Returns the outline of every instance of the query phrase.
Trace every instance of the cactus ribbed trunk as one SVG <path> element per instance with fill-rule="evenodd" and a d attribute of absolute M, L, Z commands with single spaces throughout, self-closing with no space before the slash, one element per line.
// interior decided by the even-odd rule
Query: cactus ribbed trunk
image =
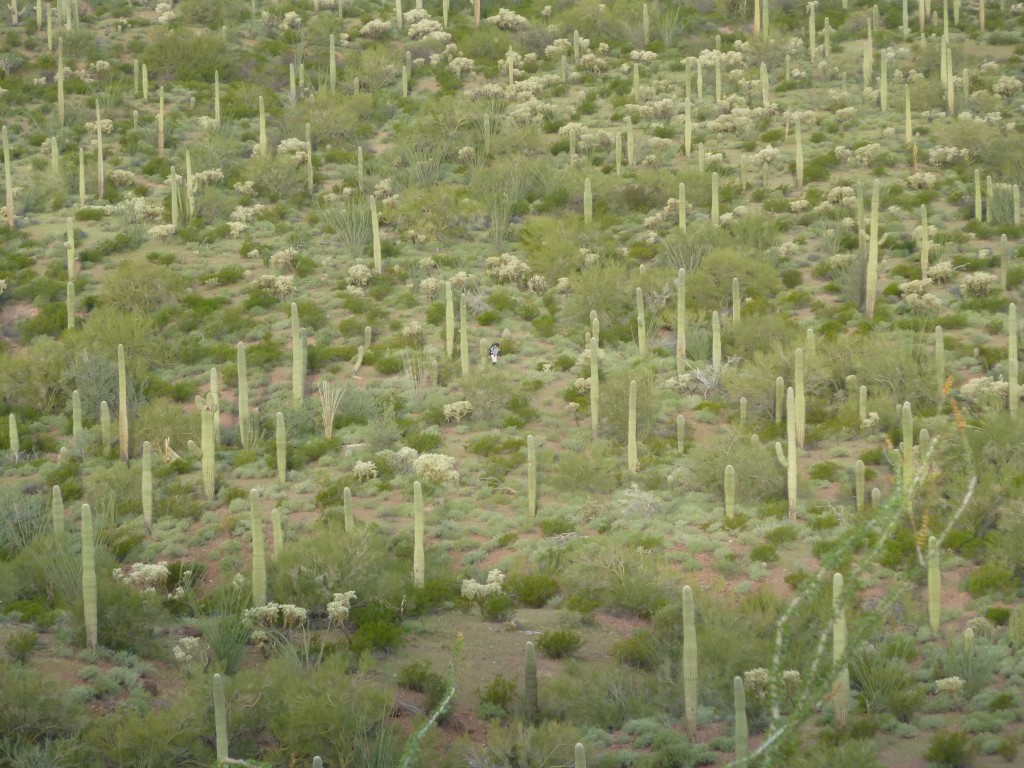
<path fill-rule="evenodd" d="M 533 435 L 527 435 L 527 463 L 528 485 L 528 513 L 531 518 L 537 517 L 537 469 L 535 445 L 535 440 Z"/>
<path fill-rule="evenodd" d="M 218 372 L 216 367 L 211 367 L 210 372 L 210 387 L 209 392 L 210 398 L 214 412 L 214 439 L 215 445 L 221 445 L 221 413 L 219 391 L 219 379 Z"/>
<path fill-rule="evenodd" d="M 343 502 L 344 522 L 346 534 L 354 531 L 354 518 L 352 506 L 352 497 L 350 488 L 346 486 L 343 491 Z"/>
<path fill-rule="evenodd" d="M 245 345 L 239 341 L 236 347 L 237 355 L 238 416 L 239 443 L 243 448 L 250 443 L 251 432 L 249 406 L 249 391 L 248 386 L 246 352 Z"/>
<path fill-rule="evenodd" d="M 445 335 L 446 353 L 449 359 L 454 356 L 455 322 L 454 313 L 453 290 L 450 281 L 446 281 L 445 286 Z"/>
<path fill-rule="evenodd" d="M 857 512 L 863 511 L 865 502 L 866 467 L 862 460 L 858 459 L 855 465 L 855 508 Z"/>
<path fill-rule="evenodd" d="M 369 199 L 372 239 L 372 249 L 374 265 L 374 270 L 378 275 L 382 275 L 382 255 L 379 222 L 379 217 L 376 204 L 375 196 L 371 195 Z"/>
<path fill-rule="evenodd" d="M 584 218 L 584 222 L 589 225 L 592 221 L 593 217 L 593 203 L 591 182 L 588 176 L 584 182 L 583 204 Z"/>
<path fill-rule="evenodd" d="M 276 454 L 277 476 L 278 482 L 282 484 L 286 482 L 287 468 L 287 435 L 285 421 L 283 413 L 279 411 L 275 417 L 275 438 Z"/>
<path fill-rule="evenodd" d="M 208 501 L 212 501 L 216 494 L 216 449 L 214 431 L 214 414 L 209 393 L 206 402 L 201 398 L 195 398 L 200 409 L 201 421 L 201 470 L 203 482 L 204 494 Z"/>
<path fill-rule="evenodd" d="M 252 543 L 252 594 L 254 607 L 260 607 L 267 604 L 267 578 L 265 554 L 265 545 L 262 515 L 259 510 L 257 500 L 258 496 L 256 490 L 250 490 L 250 512 Z"/>
<path fill-rule="evenodd" d="M 879 205 L 880 187 L 876 178 L 873 183 L 872 191 L 867 265 L 866 269 L 865 284 L 864 313 L 867 319 L 873 319 L 877 293 L 879 246 L 878 237 L 879 215 Z"/>
<path fill-rule="evenodd" d="M 932 634 L 937 636 L 940 628 L 941 600 L 941 580 L 939 547 L 936 537 L 930 536 L 928 542 L 928 555 L 927 559 L 928 569 L 928 578 L 927 582 L 929 623 Z"/>
<path fill-rule="evenodd" d="M 57 536 L 63 535 L 64 531 L 65 514 L 62 493 L 59 485 L 54 485 L 52 489 L 51 506 L 51 512 L 53 528 L 53 533 Z"/>
<path fill-rule="evenodd" d="M 1018 325 L 1016 307 L 1012 302 L 1008 309 L 1008 356 L 1007 377 L 1009 386 L 1008 395 L 1009 412 L 1012 417 L 1016 417 L 1020 398 L 1019 387 L 1018 354 Z"/>
<path fill-rule="evenodd" d="M 151 445 L 149 441 L 144 441 L 142 447 L 141 492 L 144 524 L 147 532 L 151 532 L 152 528 L 153 504 L 153 482 Z"/>
<path fill-rule="evenodd" d="M 424 527 L 424 513 L 421 483 L 416 480 L 413 485 L 414 497 L 414 541 L 413 564 L 413 580 L 416 587 L 422 589 L 425 583 Z"/>
<path fill-rule="evenodd" d="M 734 466 L 730 464 L 725 467 L 724 474 L 724 494 L 725 512 L 726 518 L 731 521 L 735 516 L 736 477 Z"/>
<path fill-rule="evenodd" d="M 80 393 L 77 389 L 72 392 L 72 434 L 76 448 L 81 448 L 83 429 Z"/>
<path fill-rule="evenodd" d="M 641 357 L 646 356 L 647 352 L 647 333 L 643 292 L 641 288 L 637 287 L 635 293 L 636 301 L 637 323 L 637 337 L 639 353 Z"/>
<path fill-rule="evenodd" d="M 914 439 L 913 434 L 913 419 L 910 402 L 904 402 L 901 411 L 902 444 L 901 448 L 902 466 L 901 488 L 905 496 L 905 503 L 909 503 L 909 495 L 913 480 L 914 469 L 913 446 Z"/>
<path fill-rule="evenodd" d="M 721 323 L 719 313 L 715 310 L 712 314 L 712 366 L 715 372 L 720 372 L 722 367 Z"/>
<path fill-rule="evenodd" d="M 576 743 L 574 750 L 574 768 L 587 768 L 585 749 L 584 745 L 581 743 Z M 646 3 L 644 7 L 646 14 Z"/>
<path fill-rule="evenodd" d="M 13 461 L 17 462 L 20 455 L 20 442 L 16 417 L 14 413 L 10 413 L 8 417 L 9 441 L 10 453 Z"/>
<path fill-rule="evenodd" d="M 850 684 L 849 669 L 845 659 L 847 640 L 847 628 L 843 603 L 843 576 L 837 572 L 833 578 L 833 659 L 835 679 L 832 696 L 834 723 L 840 729 L 845 727 L 849 713 L 850 699 Z"/>
<path fill-rule="evenodd" d="M 95 649 L 98 644 L 97 580 L 95 558 L 95 547 L 93 519 L 89 504 L 83 504 L 81 510 L 82 564 L 82 581 L 85 635 L 86 645 L 88 649 Z"/>
<path fill-rule="evenodd" d="M 804 357 L 803 350 L 799 348 L 795 351 L 794 397 L 795 405 L 795 419 L 797 447 L 803 450 L 804 444 L 806 413 L 805 379 L 804 370 Z"/>
<path fill-rule="evenodd" d="M 470 369 L 467 306 L 465 293 L 460 294 L 460 364 L 462 377 L 468 376 Z"/>
<path fill-rule="evenodd" d="M 5 185 L 5 200 L 6 220 L 8 228 L 13 230 L 14 226 L 14 208 L 13 185 L 9 144 L 8 129 L 4 124 L 0 130 L 2 134 L 2 147 L 4 167 Z"/>
<path fill-rule="evenodd" d="M 735 761 L 745 760 L 748 754 L 749 745 L 744 682 L 740 676 L 735 676 L 734 681 L 734 710 L 735 714 L 734 743 Z"/>
<path fill-rule="evenodd" d="M 803 188 L 804 170 L 804 163 L 802 137 L 801 122 L 798 116 L 795 122 L 795 137 L 796 141 L 795 158 L 795 177 L 797 190 Z"/>
<path fill-rule="evenodd" d="M 100 448 L 101 456 L 105 458 L 109 455 L 110 447 L 112 443 L 112 427 L 110 410 L 106 400 L 100 402 L 100 422 L 101 444 Z"/>
<path fill-rule="evenodd" d="M 229 745 L 227 725 L 227 714 L 224 690 L 223 679 L 220 674 L 214 674 L 213 679 L 215 726 L 216 757 L 218 765 L 229 759 Z"/>
<path fill-rule="evenodd" d="M 300 324 L 297 304 L 292 301 L 290 309 L 292 356 L 292 400 L 297 403 L 303 401 L 304 391 L 304 380 L 302 344 L 300 329 Z"/>
<path fill-rule="evenodd" d="M 74 283 L 69 281 L 66 287 L 66 323 L 68 329 L 73 329 L 75 326 L 76 300 L 76 296 Z"/>
<path fill-rule="evenodd" d="M 596 439 L 599 431 L 600 401 L 599 356 L 598 339 L 592 335 L 590 341 L 590 400 L 591 420 L 592 438 Z"/>
<path fill-rule="evenodd" d="M 118 415 L 119 437 L 119 454 L 121 460 L 127 462 L 129 458 L 128 404 L 127 391 L 127 380 L 125 354 L 124 346 L 119 343 L 117 352 L 118 364 L 118 386 L 119 406 Z"/>
<path fill-rule="evenodd" d="M 691 587 L 687 585 L 682 588 L 683 630 L 683 684 L 684 710 L 689 736 L 693 739 L 697 728 L 698 688 L 698 659 L 693 595 Z"/>
<path fill-rule="evenodd" d="M 719 201 L 719 176 L 717 171 L 712 173 L 711 188 L 711 225 L 717 228 L 720 224 Z"/>
<path fill-rule="evenodd" d="M 734 325 L 739 325 L 741 318 L 741 296 L 739 279 L 734 277 L 731 284 L 732 292 L 732 320 Z"/>
<path fill-rule="evenodd" d="M 681 455 L 685 453 L 686 420 L 684 415 L 680 414 L 676 418 L 676 427 L 677 449 Z"/>
<path fill-rule="evenodd" d="M 686 270 L 682 268 L 677 272 L 676 287 L 677 294 L 676 311 L 676 374 L 680 377 L 684 375 L 686 370 Z"/>
<path fill-rule="evenodd" d="M 629 386 L 628 409 L 628 430 L 627 439 L 628 469 L 630 473 L 636 474 L 638 470 L 637 439 L 637 420 L 636 411 L 637 385 L 635 380 L 631 380 Z"/>
<path fill-rule="evenodd" d="M 531 724 L 537 721 L 539 712 L 538 689 L 535 647 L 533 642 L 527 641 L 526 646 L 524 696 L 524 720 Z"/>
<path fill-rule="evenodd" d="M 266 156 L 268 152 L 266 124 L 266 118 L 264 100 L 263 95 L 258 96 L 259 120 L 259 138 L 258 151 L 261 156 Z"/>
<path fill-rule="evenodd" d="M 284 544 L 284 534 L 282 513 L 281 509 L 275 507 L 271 513 L 273 542 L 273 551 L 272 558 L 276 561 L 283 550 Z"/>
<path fill-rule="evenodd" d="M 784 416 L 785 402 L 785 391 L 786 389 L 783 377 L 779 376 L 775 379 L 774 402 L 774 423 L 781 424 Z"/>

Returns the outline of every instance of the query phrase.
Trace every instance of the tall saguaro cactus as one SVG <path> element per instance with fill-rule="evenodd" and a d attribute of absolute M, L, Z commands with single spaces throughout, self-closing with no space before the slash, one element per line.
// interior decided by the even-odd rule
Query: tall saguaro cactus
<path fill-rule="evenodd" d="M 731 463 L 725 467 L 723 484 L 724 488 L 725 513 L 727 520 L 733 520 L 735 515 L 736 480 L 735 469 Z"/>
<path fill-rule="evenodd" d="M 1018 356 L 1018 325 L 1016 307 L 1012 302 L 1008 309 L 1008 356 L 1007 377 L 1009 386 L 1008 395 L 1009 412 L 1012 417 L 1016 417 L 1020 398 L 1019 387 Z"/>
<path fill-rule="evenodd" d="M 379 217 L 376 204 L 375 196 L 371 195 L 369 200 L 372 240 L 372 248 L 374 264 L 374 270 L 378 275 L 382 274 L 382 250 L 379 225 Z"/>
<path fill-rule="evenodd" d="M 534 435 L 527 435 L 527 463 L 528 485 L 528 513 L 531 518 L 537 517 L 537 465 Z"/>
<path fill-rule="evenodd" d="M 590 402 L 591 418 L 592 438 L 596 440 L 599 430 L 600 400 L 599 357 L 598 339 L 595 336 L 591 336 L 590 343 Z"/>
<path fill-rule="evenodd" d="M 933 635 L 937 635 L 940 627 L 941 599 L 941 580 L 939 547 L 936 537 L 932 536 L 928 539 L 927 574 L 928 610 L 930 628 Z"/>
<path fill-rule="evenodd" d="M 247 371 L 246 349 L 243 342 L 238 342 L 236 347 L 237 355 L 238 417 L 239 443 L 244 447 L 249 444 L 252 434 L 249 407 L 249 393 Z"/>
<path fill-rule="evenodd" d="M 4 124 L 0 130 L 2 134 L 2 146 L 4 167 L 5 187 L 5 208 L 7 225 L 9 229 L 14 229 L 14 208 L 13 185 L 8 133 L 8 127 Z"/>
<path fill-rule="evenodd" d="M 690 585 L 685 585 L 682 590 L 683 628 L 683 646 L 682 650 L 683 664 L 683 685 L 684 709 L 688 732 L 692 738 L 696 734 L 697 724 L 698 692 L 698 661 L 693 594 Z"/>
<path fill-rule="evenodd" d="M 805 380 L 804 369 L 804 356 L 802 348 L 798 348 L 795 352 L 794 394 L 796 438 L 798 448 L 803 449 L 804 445 L 806 410 Z"/>
<path fill-rule="evenodd" d="M 524 718 L 528 724 L 536 721 L 539 713 L 538 690 L 535 647 L 533 642 L 528 641 L 526 645 L 524 694 Z"/>
<path fill-rule="evenodd" d="M 795 520 L 797 513 L 797 486 L 798 480 L 797 459 L 796 422 L 796 412 L 794 389 L 790 386 L 786 392 L 786 408 L 787 448 L 784 454 L 781 442 L 776 442 L 776 455 L 781 466 L 787 470 L 787 491 L 788 515 L 790 520 Z"/>
<path fill-rule="evenodd" d="M 746 712 L 745 693 L 743 678 L 737 675 L 734 679 L 734 710 L 735 714 L 734 739 L 734 749 L 736 762 L 743 760 L 747 757 L 749 748 L 748 727 Z"/>
<path fill-rule="evenodd" d="M 128 399 L 127 394 L 127 380 L 124 344 L 119 344 L 117 349 L 118 367 L 118 391 L 119 401 L 118 414 L 120 459 L 126 463 L 129 459 Z"/>
<path fill-rule="evenodd" d="M 59 485 L 52 486 L 51 507 L 51 515 L 54 535 L 59 536 L 63 535 L 65 518 L 63 498 Z"/>
<path fill-rule="evenodd" d="M 142 447 L 141 493 L 144 525 L 147 532 L 151 532 L 152 528 L 153 504 L 153 482 L 151 445 L 149 441 L 144 441 Z"/>
<path fill-rule="evenodd" d="M 637 418 L 636 413 L 637 385 L 635 380 L 631 380 L 629 385 L 628 408 L 628 423 L 627 446 L 628 469 L 630 473 L 635 474 L 638 470 L 637 439 Z"/>
<path fill-rule="evenodd" d="M 878 232 L 879 222 L 879 207 L 880 187 L 879 182 L 876 178 L 873 183 L 870 213 L 868 252 L 865 280 L 864 314 L 867 319 L 873 319 L 876 300 L 878 277 L 879 240 Z"/>
<path fill-rule="evenodd" d="M 95 649 L 98 644 L 97 581 L 95 557 L 95 545 L 93 519 L 90 506 L 83 503 L 81 510 L 82 564 L 82 581 L 85 634 L 86 644 L 89 649 Z"/>
<path fill-rule="evenodd" d="M 460 361 L 461 373 L 464 377 L 469 375 L 470 364 L 469 353 L 469 337 L 466 296 L 464 292 L 460 296 Z"/>
<path fill-rule="evenodd" d="M 685 374 L 686 340 L 686 272 L 685 268 L 680 268 L 677 273 L 676 286 L 677 297 L 676 310 L 676 374 L 681 377 Z"/>
<path fill-rule="evenodd" d="M 77 389 L 72 392 L 72 434 L 76 447 L 80 449 L 82 441 L 83 431 L 81 400 L 79 391 Z"/>
<path fill-rule="evenodd" d="M 267 578 L 265 554 L 265 545 L 262 515 L 258 507 L 258 495 L 256 489 L 250 491 L 250 510 L 252 545 L 252 587 L 253 605 L 258 608 L 267 604 Z"/>
<path fill-rule="evenodd" d="M 299 403 L 304 399 L 305 382 L 304 357 L 300 322 L 297 303 L 292 302 L 290 309 L 292 356 L 292 393 L 293 401 Z"/>
<path fill-rule="evenodd" d="M 216 751 L 216 758 L 219 765 L 229 759 L 229 740 L 227 726 L 227 715 L 223 679 L 219 673 L 213 675 L 213 688 L 215 723 Z"/>
<path fill-rule="evenodd" d="M 343 491 L 343 502 L 344 524 L 346 533 L 350 533 L 354 531 L 354 516 L 352 506 L 352 496 L 350 488 L 346 486 Z"/>
<path fill-rule="evenodd" d="M 424 527 L 424 510 L 421 484 L 416 480 L 413 485 L 414 497 L 414 542 L 413 565 L 413 575 L 414 585 L 418 588 L 423 588 L 425 583 Z"/>
<path fill-rule="evenodd" d="M 591 224 L 593 217 L 593 207 L 592 188 L 590 180 L 588 176 L 584 181 L 583 206 L 585 224 Z"/>
<path fill-rule="evenodd" d="M 635 293 L 636 301 L 637 323 L 637 339 L 640 357 L 644 357 L 647 353 L 647 332 L 645 314 L 644 298 L 642 288 L 637 287 Z"/>
<path fill-rule="evenodd" d="M 833 593 L 832 597 L 833 613 L 833 660 L 835 679 L 832 698 L 835 725 L 841 728 L 845 727 L 849 712 L 850 700 L 850 684 L 849 669 L 846 661 L 847 629 L 843 599 L 843 576 L 836 572 L 833 577 Z"/>
<path fill-rule="evenodd" d="M 278 482 L 282 484 L 286 482 L 287 470 L 287 434 L 284 416 L 282 412 L 278 411 L 275 417 L 275 438 L 276 454 L 277 474 Z"/>

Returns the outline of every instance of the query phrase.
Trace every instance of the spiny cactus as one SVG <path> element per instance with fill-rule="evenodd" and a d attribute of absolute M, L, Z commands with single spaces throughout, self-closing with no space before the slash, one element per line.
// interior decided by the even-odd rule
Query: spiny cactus
<path fill-rule="evenodd" d="M 299 317 L 297 303 L 292 302 L 290 307 L 292 360 L 292 397 L 294 402 L 301 402 L 304 396 L 305 372 L 303 368 L 303 356 Z"/>
<path fill-rule="evenodd" d="M 100 450 L 102 455 L 105 459 L 109 454 L 110 446 L 112 442 L 112 430 L 110 410 L 106 400 L 100 402 L 100 421 L 101 443 Z"/>
<path fill-rule="evenodd" d="M 902 445 L 901 444 L 902 472 L 901 483 L 903 492 L 908 497 L 905 502 L 909 504 L 909 494 L 913 480 L 914 468 L 913 445 L 913 419 L 910 402 L 904 402 L 901 411 Z"/>
<path fill-rule="evenodd" d="M 81 404 L 80 392 L 77 389 L 72 392 L 72 433 L 73 439 L 77 448 L 81 448 L 83 431 Z"/>
<path fill-rule="evenodd" d="M 598 345 L 597 339 L 592 335 L 590 342 L 590 365 L 591 369 L 590 384 L 590 395 L 591 417 L 592 438 L 596 439 L 599 431 L 600 399 L 600 393 Z"/>
<path fill-rule="evenodd" d="M 837 727 L 841 728 L 845 727 L 849 712 L 850 700 L 850 682 L 848 665 L 846 663 L 847 627 L 843 605 L 843 576 L 836 572 L 833 577 L 833 655 L 834 673 L 836 677 L 832 697 L 834 721 Z"/>
<path fill-rule="evenodd" d="M 637 287 L 635 291 L 637 319 L 637 338 L 640 357 L 646 356 L 647 352 L 647 335 L 644 300 L 642 288 Z"/>
<path fill-rule="evenodd" d="M 785 385 L 783 377 L 779 376 L 775 379 L 774 404 L 774 420 L 776 424 L 781 424 L 784 415 L 785 401 Z"/>
<path fill-rule="evenodd" d="M 259 126 L 259 130 L 258 151 L 261 156 L 267 156 L 268 150 L 266 124 L 266 114 L 263 96 L 261 94 L 258 98 Z"/>
<path fill-rule="evenodd" d="M 250 513 L 252 544 L 252 585 L 253 605 L 258 608 L 267 604 L 267 577 L 265 555 L 265 546 L 262 515 L 259 510 L 257 501 L 259 497 L 255 489 L 250 491 Z"/>
<path fill-rule="evenodd" d="M 734 711 L 735 715 L 734 740 L 735 761 L 742 761 L 747 757 L 749 748 L 748 729 L 746 710 L 744 682 L 740 676 L 735 676 L 734 681 Z"/>
<path fill-rule="evenodd" d="M 227 715 L 223 679 L 220 674 L 214 674 L 213 681 L 214 712 L 215 716 L 216 757 L 219 765 L 229 759 L 229 740 L 227 726 Z"/>
<path fill-rule="evenodd" d="M 454 312 L 453 289 L 450 281 L 445 281 L 445 332 L 446 352 L 449 359 L 453 357 L 454 353 L 455 325 Z"/>
<path fill-rule="evenodd" d="M 352 506 L 352 497 L 350 488 L 346 486 L 343 491 L 343 503 L 345 532 L 350 533 L 354 530 L 354 518 Z"/>
<path fill-rule="evenodd" d="M 75 326 L 76 300 L 75 287 L 73 282 L 68 281 L 66 287 L 66 323 L 68 329 L 73 329 Z"/>
<path fill-rule="evenodd" d="M 797 484 L 798 480 L 795 411 L 795 397 L 793 387 L 788 387 L 786 394 L 787 449 L 784 454 L 781 442 L 776 442 L 776 455 L 780 465 L 787 470 L 787 496 L 789 520 L 795 520 L 797 513 Z"/>
<path fill-rule="evenodd" d="M 53 528 L 53 533 L 57 536 L 63 535 L 64 531 L 65 512 L 61 489 L 58 485 L 54 485 L 52 489 L 51 506 L 51 513 Z"/>
<path fill-rule="evenodd" d="M 806 409 L 804 363 L 803 349 L 799 348 L 795 350 L 794 365 L 794 388 L 795 420 L 797 447 L 802 450 L 804 446 L 805 431 Z"/>
<path fill-rule="evenodd" d="M 374 270 L 378 275 L 382 274 L 382 250 L 379 223 L 379 217 L 375 198 L 372 194 L 369 198 L 370 218 L 372 238 L 372 248 L 374 264 Z"/>
<path fill-rule="evenodd" d="M 9 447 L 11 458 L 15 463 L 19 460 L 20 452 L 20 442 L 16 417 L 14 413 L 10 413 L 8 417 L 9 443 Z"/>
<path fill-rule="evenodd" d="M 469 347 L 468 313 L 466 296 L 464 292 L 460 296 L 460 358 L 461 372 L 464 377 L 469 375 L 470 368 Z"/>
<path fill-rule="evenodd" d="M 245 346 L 242 342 L 238 342 L 236 347 L 237 353 L 238 405 L 238 418 L 239 440 L 240 446 L 245 447 L 250 443 L 252 435 L 252 427 L 250 419 L 249 402 L 249 393 L 247 373 L 246 350 Z"/>
<path fill-rule="evenodd" d="M 719 176 L 716 170 L 712 173 L 711 184 L 711 225 L 717 228 L 720 224 L 719 201 Z"/>
<path fill-rule="evenodd" d="M 153 484 L 152 461 L 151 445 L 149 441 L 144 441 L 142 447 L 141 489 L 143 516 L 145 528 L 148 533 L 152 530 L 153 504 Z"/>
<path fill-rule="evenodd" d="M 937 537 L 931 536 L 928 541 L 928 554 L 927 558 L 928 572 L 927 588 L 928 594 L 928 611 L 930 628 L 933 635 L 938 635 L 940 624 L 941 600 L 941 580 L 939 547 Z"/>
<path fill-rule="evenodd" d="M 590 179 L 588 176 L 584 181 L 583 205 L 584 217 L 584 223 L 589 225 L 592 221 L 593 217 L 593 205 L 592 188 Z"/>
<path fill-rule="evenodd" d="M 82 564 L 82 581 L 85 635 L 86 644 L 89 649 L 95 649 L 98 644 L 97 583 L 95 556 L 95 546 L 93 520 L 90 505 L 83 504 L 81 510 Z"/>
<path fill-rule="evenodd" d="M 120 459 L 126 463 L 129 459 L 128 403 L 127 392 L 127 381 L 125 357 L 125 350 L 123 344 L 119 344 L 117 349 L 119 410 L 118 414 Z"/>
<path fill-rule="evenodd" d="M 278 482 L 282 484 L 286 482 L 287 468 L 287 435 L 285 421 L 283 413 L 279 411 L 275 416 L 275 434 L 276 454 L 277 474 Z"/>
<path fill-rule="evenodd" d="M 637 385 L 635 380 L 631 380 L 629 385 L 628 408 L 627 456 L 628 460 L 628 469 L 630 473 L 635 474 L 638 470 L 637 441 L 637 422 L 636 411 Z"/>
<path fill-rule="evenodd" d="M 535 445 L 535 440 L 533 435 L 527 435 L 527 462 L 528 484 L 528 513 L 531 518 L 537 517 L 537 467 Z"/>
<path fill-rule="evenodd" d="M 1009 387 L 1008 394 L 1009 412 L 1012 418 L 1017 414 L 1020 396 L 1019 390 L 1018 353 L 1018 327 L 1016 307 L 1014 303 L 1010 303 L 1008 310 L 1008 357 L 1007 376 Z"/>
<path fill-rule="evenodd" d="M 422 489 L 419 481 L 415 481 L 413 485 L 414 497 L 414 542 L 413 565 L 413 577 L 414 585 L 418 588 L 423 588 L 425 581 L 424 530 L 424 515 Z"/>
<path fill-rule="evenodd" d="M 686 365 L 686 269 L 680 268 L 677 273 L 676 284 L 677 299 L 676 310 L 676 374 L 681 377 L 685 374 Z"/>
<path fill-rule="evenodd" d="M 721 325 L 719 312 L 715 311 L 712 314 L 712 367 L 714 371 L 720 372 L 722 368 L 722 358 Z"/>
<path fill-rule="evenodd" d="M 855 508 L 858 513 L 864 509 L 865 499 L 866 468 L 863 461 L 859 459 L 855 465 Z"/>
<path fill-rule="evenodd" d="M 574 750 L 574 768 L 587 768 L 585 749 L 583 743 L 576 743 Z M 646 16 L 646 3 L 644 6 Z"/>
<path fill-rule="evenodd" d="M 680 454 L 685 454 L 685 444 L 686 422 L 685 415 L 679 414 L 676 418 L 676 427 L 677 449 Z"/>
<path fill-rule="evenodd" d="M 795 156 L 795 177 L 797 190 L 803 188 L 804 170 L 804 162 L 801 123 L 798 115 L 795 121 L 795 139 L 796 143 Z"/>
<path fill-rule="evenodd" d="M 738 325 L 741 319 L 741 297 L 739 279 L 734 277 L 732 280 L 732 320 L 734 325 Z"/>
<path fill-rule="evenodd" d="M 683 664 L 683 683 L 684 709 L 688 732 L 692 739 L 696 732 L 697 725 L 698 691 L 698 659 L 693 596 L 691 587 L 687 585 L 682 588 L 683 630 L 683 646 L 682 650 Z"/>
<path fill-rule="evenodd" d="M 736 483 L 735 469 L 731 463 L 725 467 L 724 474 L 724 491 L 725 515 L 728 520 L 733 520 L 735 516 L 735 505 Z"/>
<path fill-rule="evenodd" d="M 868 256 L 865 280 L 865 291 L 864 314 L 867 319 L 873 319 L 876 301 L 878 274 L 879 240 L 878 232 L 879 222 L 879 207 L 880 187 L 879 182 L 876 178 L 873 182 L 870 215 L 870 225 L 868 247 Z"/>
<path fill-rule="evenodd" d="M 535 723 L 539 713 L 538 688 L 535 645 L 530 640 L 526 644 L 525 671 L 524 696 L 524 705 L 523 709 L 524 719 L 527 723 Z"/>

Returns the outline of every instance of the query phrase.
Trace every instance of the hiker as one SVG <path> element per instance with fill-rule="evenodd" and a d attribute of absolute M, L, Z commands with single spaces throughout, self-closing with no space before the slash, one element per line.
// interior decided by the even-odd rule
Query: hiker
<path fill-rule="evenodd" d="M 492 365 L 496 365 L 498 358 L 501 353 L 501 348 L 500 343 L 496 342 L 489 347 L 488 352 L 489 357 Z"/>

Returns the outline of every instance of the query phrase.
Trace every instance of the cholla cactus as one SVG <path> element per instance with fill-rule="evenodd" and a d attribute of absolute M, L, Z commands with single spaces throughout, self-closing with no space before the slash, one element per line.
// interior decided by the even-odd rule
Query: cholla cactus
<path fill-rule="evenodd" d="M 353 591 L 342 593 L 334 593 L 332 601 L 327 606 L 328 617 L 333 622 L 338 624 L 342 623 L 347 619 L 350 612 L 351 604 L 356 597 L 356 593 Z"/>
<path fill-rule="evenodd" d="M 465 598 L 476 601 L 482 600 L 493 595 L 500 594 L 503 592 L 503 583 L 505 579 L 505 575 L 498 569 L 492 569 L 488 574 L 486 581 L 483 585 L 473 579 L 462 580 L 461 595 Z"/>
<path fill-rule="evenodd" d="M 448 404 L 443 407 L 443 415 L 446 421 L 459 423 L 465 418 L 472 414 L 473 410 L 473 406 L 471 402 L 467 400 L 463 400 Z"/>
<path fill-rule="evenodd" d="M 378 470 L 376 464 L 371 461 L 357 461 L 353 467 L 353 475 L 358 479 L 364 481 L 378 477 Z"/>
<path fill-rule="evenodd" d="M 165 586 L 170 574 L 167 562 L 163 561 L 154 564 L 136 563 L 126 567 L 113 569 L 112 574 L 115 580 L 120 581 L 147 592 L 153 592 Z"/>
<path fill-rule="evenodd" d="M 414 463 L 414 471 L 421 480 L 446 484 L 456 484 L 459 479 L 459 473 L 454 467 L 454 459 L 444 454 L 430 453 L 424 453 L 417 457 Z"/>

